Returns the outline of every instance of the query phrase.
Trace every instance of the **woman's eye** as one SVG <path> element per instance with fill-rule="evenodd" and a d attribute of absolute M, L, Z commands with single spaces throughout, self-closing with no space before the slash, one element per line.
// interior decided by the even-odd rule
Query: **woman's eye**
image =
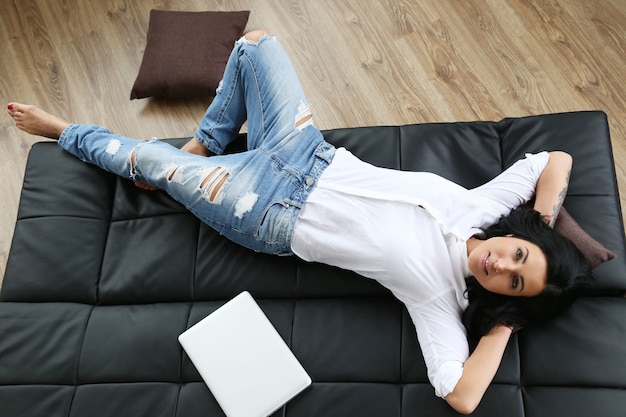
<path fill-rule="evenodd" d="M 512 282 L 512 288 L 516 289 L 519 284 L 519 277 L 513 277 Z"/>
<path fill-rule="evenodd" d="M 521 249 L 517 249 L 516 256 L 517 260 L 518 260 L 522 259 L 523 255 L 523 251 Z"/>

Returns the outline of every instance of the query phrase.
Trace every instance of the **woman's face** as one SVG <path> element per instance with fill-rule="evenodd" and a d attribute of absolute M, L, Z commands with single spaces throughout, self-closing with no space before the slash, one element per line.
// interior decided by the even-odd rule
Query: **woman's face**
<path fill-rule="evenodd" d="M 469 268 L 482 287 L 491 292 L 509 296 L 537 296 L 545 289 L 547 281 L 547 259 L 539 247 L 531 242 L 511 236 L 501 236 L 485 240 L 471 239 L 468 243 L 468 254 Z"/>

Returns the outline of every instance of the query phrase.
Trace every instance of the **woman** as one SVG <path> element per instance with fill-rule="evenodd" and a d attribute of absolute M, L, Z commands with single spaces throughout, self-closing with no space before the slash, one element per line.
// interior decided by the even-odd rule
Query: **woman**
<path fill-rule="evenodd" d="M 567 189 L 571 158 L 563 152 L 544 152 L 525 158 L 485 185 L 469 190 L 433 174 L 380 169 L 359 160 L 346 150 L 329 145 L 313 124 L 312 114 L 291 63 L 276 38 L 264 31 L 253 31 L 236 42 L 218 91 L 193 138 L 180 151 L 159 141 L 138 141 L 118 136 L 101 127 L 70 124 L 33 106 L 11 103 L 7 106 L 18 127 L 29 133 L 58 139 L 60 145 L 78 158 L 135 181 L 140 187 L 163 189 L 211 227 L 247 248 L 267 253 L 289 255 L 350 269 L 380 282 L 405 304 L 413 321 L 436 394 L 460 412 L 473 412 L 496 372 L 511 333 L 516 327 L 528 325 L 553 315 L 571 303 L 581 254 L 546 225 L 554 223 Z M 222 156 L 226 146 L 236 137 L 244 121 L 248 121 L 248 152 Z M 481 338 L 470 356 L 463 313 L 469 332 Z M 510 211 L 534 199 L 534 211 Z M 559 254 L 564 248 L 570 256 L 564 264 Z M 559 305 L 546 312 L 542 305 Z"/>

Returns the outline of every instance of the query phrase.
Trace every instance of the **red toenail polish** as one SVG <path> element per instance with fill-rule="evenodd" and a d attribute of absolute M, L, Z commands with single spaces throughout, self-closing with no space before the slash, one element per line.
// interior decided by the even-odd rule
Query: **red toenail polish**
<path fill-rule="evenodd" d="M 10 104 L 7 106 L 9 110 L 13 110 L 13 106 L 14 108 L 13 104 Z"/>

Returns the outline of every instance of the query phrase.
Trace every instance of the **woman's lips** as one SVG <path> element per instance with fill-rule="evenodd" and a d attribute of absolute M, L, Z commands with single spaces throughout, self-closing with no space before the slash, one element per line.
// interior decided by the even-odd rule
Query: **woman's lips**
<path fill-rule="evenodd" d="M 488 253 L 483 260 L 482 265 L 484 271 L 487 276 L 489 275 L 489 267 L 490 253 Z"/>

